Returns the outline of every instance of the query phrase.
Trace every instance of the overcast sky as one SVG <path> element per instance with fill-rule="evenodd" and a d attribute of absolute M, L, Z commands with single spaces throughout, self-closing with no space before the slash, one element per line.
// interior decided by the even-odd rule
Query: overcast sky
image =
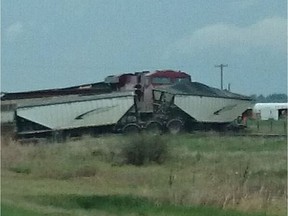
<path fill-rule="evenodd" d="M 214 87 L 220 87 L 220 69 L 214 66 L 222 63 L 228 65 L 224 70 L 224 87 L 231 83 L 231 91 L 248 95 L 255 94 L 287 93 L 287 0 L 1 0 L 1 90 L 10 92 L 65 87 L 75 85 L 102 81 L 107 75 L 146 70 L 165 69 L 172 69 L 184 71 L 191 75 L 193 81 L 201 82 Z"/>

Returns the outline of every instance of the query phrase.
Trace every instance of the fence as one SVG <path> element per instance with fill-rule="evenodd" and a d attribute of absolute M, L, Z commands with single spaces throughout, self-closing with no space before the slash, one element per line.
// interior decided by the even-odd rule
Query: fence
<path fill-rule="evenodd" d="M 272 134 L 287 135 L 287 119 L 285 118 L 286 119 L 275 120 L 271 119 L 267 120 L 260 120 L 248 119 L 246 124 L 248 129 L 249 130 L 254 133 L 268 134 Z"/>

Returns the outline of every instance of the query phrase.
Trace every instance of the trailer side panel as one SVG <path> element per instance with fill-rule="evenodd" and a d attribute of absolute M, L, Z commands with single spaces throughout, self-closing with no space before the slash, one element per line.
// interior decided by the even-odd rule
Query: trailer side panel
<path fill-rule="evenodd" d="M 88 100 L 82 101 L 73 101 L 62 103 L 51 104 L 30 106 L 28 107 L 21 107 L 17 109 L 17 116 L 24 119 L 50 129 L 55 130 L 71 129 L 73 128 L 110 125 L 116 124 L 119 120 L 134 104 L 134 98 L 133 94 L 129 94 L 125 93 L 127 94 L 120 97 L 114 97 L 95 99 Z"/>

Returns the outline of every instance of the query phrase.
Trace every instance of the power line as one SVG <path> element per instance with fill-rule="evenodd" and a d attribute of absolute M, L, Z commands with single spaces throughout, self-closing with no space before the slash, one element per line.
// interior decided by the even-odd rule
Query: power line
<path fill-rule="evenodd" d="M 225 64 L 221 64 L 219 65 L 215 65 L 215 67 L 220 67 L 221 71 L 221 90 L 223 90 L 223 69 L 224 67 L 228 67 L 228 64 L 224 65 Z"/>

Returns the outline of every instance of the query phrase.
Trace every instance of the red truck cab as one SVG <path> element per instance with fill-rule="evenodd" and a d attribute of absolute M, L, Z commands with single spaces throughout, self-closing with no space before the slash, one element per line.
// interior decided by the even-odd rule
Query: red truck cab
<path fill-rule="evenodd" d="M 191 76 L 185 72 L 170 70 L 157 70 L 153 72 L 146 71 L 131 73 L 126 73 L 114 76 L 110 76 L 106 77 L 105 82 L 110 84 L 112 88 L 116 91 L 135 90 L 138 102 L 138 107 L 140 112 L 152 112 L 153 108 L 152 89 L 158 86 L 166 86 L 175 84 L 179 82 L 191 82 Z"/>

